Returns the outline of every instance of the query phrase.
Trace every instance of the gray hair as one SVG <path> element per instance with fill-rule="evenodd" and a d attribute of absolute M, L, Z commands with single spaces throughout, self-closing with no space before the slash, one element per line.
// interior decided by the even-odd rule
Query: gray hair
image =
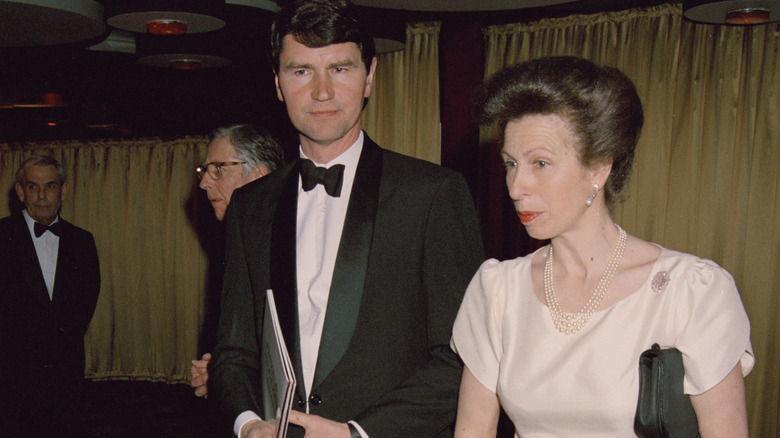
<path fill-rule="evenodd" d="M 226 137 L 234 147 L 239 160 L 245 162 L 243 169 L 243 176 L 247 176 L 251 171 L 261 165 L 265 165 L 270 173 L 284 164 L 283 151 L 277 139 L 263 128 L 247 124 L 236 124 L 217 128 L 210 134 L 210 141 Z"/>
<path fill-rule="evenodd" d="M 16 182 L 23 185 L 28 169 L 33 166 L 51 166 L 55 167 L 61 185 L 65 183 L 67 176 L 65 170 L 57 160 L 50 156 L 36 154 L 24 161 L 16 173 Z"/>

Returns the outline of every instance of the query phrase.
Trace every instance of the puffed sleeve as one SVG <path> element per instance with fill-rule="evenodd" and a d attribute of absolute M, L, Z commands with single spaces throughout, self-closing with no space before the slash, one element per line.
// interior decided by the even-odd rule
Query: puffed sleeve
<path fill-rule="evenodd" d="M 743 375 L 747 375 L 753 367 L 755 361 L 750 340 L 750 330 L 749 321 L 732 276 L 725 270 L 712 261 L 704 259 L 697 259 L 686 273 L 675 315 L 676 324 L 679 330 L 676 345 L 683 355 L 685 370 L 684 391 L 688 394 L 697 395 L 709 390 L 722 380 L 733 368 L 740 361 Z"/>
<path fill-rule="evenodd" d="M 453 350 L 459 354 L 464 363 L 480 383 L 495 392 L 497 387 L 499 364 L 503 351 L 501 335 L 502 311 L 506 293 L 504 280 L 501 274 L 500 263 L 493 258 L 484 262 L 469 284 L 454 324 L 452 338 L 450 344 Z"/>

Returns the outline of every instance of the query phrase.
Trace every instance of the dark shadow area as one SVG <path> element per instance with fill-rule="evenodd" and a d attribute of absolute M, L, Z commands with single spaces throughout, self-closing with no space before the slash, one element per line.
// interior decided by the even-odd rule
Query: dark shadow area
<path fill-rule="evenodd" d="M 13 215 L 20 213 L 24 208 L 24 204 L 19 199 L 16 192 L 15 186 L 13 183 L 8 190 L 8 205 L 10 213 Z"/>
<path fill-rule="evenodd" d="M 105 381 L 99 382 L 87 381 L 85 385 L 83 422 L 86 428 L 85 435 L 89 438 L 109 437 L 114 438 L 199 438 L 228 437 L 232 436 L 232 425 L 226 424 L 218 418 L 216 406 L 207 399 L 196 397 L 188 385 L 130 381 Z"/>

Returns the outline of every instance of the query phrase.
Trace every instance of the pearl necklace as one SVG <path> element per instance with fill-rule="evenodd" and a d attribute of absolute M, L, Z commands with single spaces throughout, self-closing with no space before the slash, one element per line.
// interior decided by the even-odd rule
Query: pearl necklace
<path fill-rule="evenodd" d="M 573 334 L 580 330 L 588 321 L 601 302 L 622 258 L 626 246 L 627 234 L 619 225 L 615 224 L 619 230 L 620 234 L 616 249 L 609 261 L 606 268 L 593 293 L 582 309 L 575 313 L 567 313 L 563 312 L 557 300 L 553 285 L 553 247 L 551 243 L 547 258 L 544 268 L 544 292 L 547 305 L 556 328 L 563 334 Z"/>

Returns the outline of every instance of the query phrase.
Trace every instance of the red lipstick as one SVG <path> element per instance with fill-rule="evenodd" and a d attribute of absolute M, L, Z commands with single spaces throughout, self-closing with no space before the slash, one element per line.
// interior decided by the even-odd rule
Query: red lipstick
<path fill-rule="evenodd" d="M 539 212 L 523 211 L 517 213 L 520 220 L 524 225 L 529 223 L 536 219 L 540 214 Z"/>

